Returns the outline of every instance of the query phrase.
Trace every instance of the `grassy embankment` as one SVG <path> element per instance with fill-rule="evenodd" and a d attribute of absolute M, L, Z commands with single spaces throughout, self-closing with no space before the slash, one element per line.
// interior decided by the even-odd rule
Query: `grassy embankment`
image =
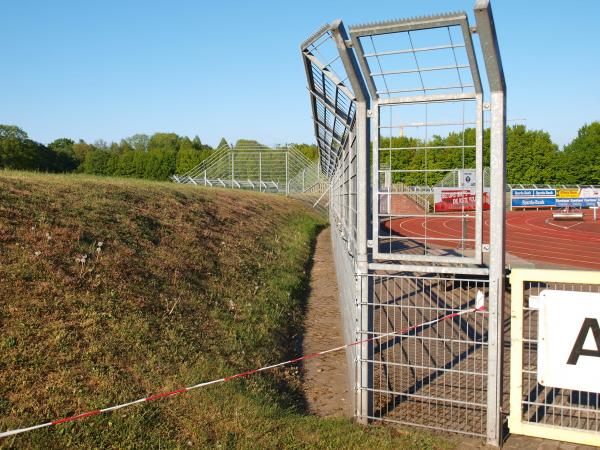
<path fill-rule="evenodd" d="M 0 431 L 30 425 L 190 385 L 295 356 L 301 332 L 311 245 L 323 220 L 297 201 L 275 196 L 178 186 L 171 184 L 75 176 L 54 176 L 0 171 Z M 290 367 L 214 386 L 0 441 L 0 447 L 65 447 L 142 448 L 146 447 L 299 448 L 420 448 L 445 446 L 445 442 L 429 435 L 377 427 L 363 428 L 343 419 L 322 419 L 305 413 L 298 367 Z"/>

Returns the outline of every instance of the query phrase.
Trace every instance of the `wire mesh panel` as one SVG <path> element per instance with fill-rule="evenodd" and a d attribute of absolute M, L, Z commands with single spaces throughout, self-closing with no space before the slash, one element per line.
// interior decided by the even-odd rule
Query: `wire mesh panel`
<path fill-rule="evenodd" d="M 347 147 L 350 131 L 354 124 L 356 110 L 356 106 L 351 88 L 344 84 L 346 80 L 345 72 L 341 62 L 339 53 L 332 38 L 332 32 L 329 25 L 325 25 L 302 45 L 302 53 L 306 71 L 311 102 L 315 134 L 320 152 L 321 169 L 327 177 L 332 177 L 337 168 L 338 159 L 342 156 L 343 149 Z"/>
<path fill-rule="evenodd" d="M 225 145 L 215 150 L 211 156 L 187 172 L 172 177 L 174 182 L 216 187 L 246 189 L 286 194 L 307 192 L 320 184 L 320 171 L 315 162 L 311 161 L 293 146 L 272 148 L 256 143 L 239 144 L 234 147 Z"/>
<path fill-rule="evenodd" d="M 543 291 L 586 292 L 600 293 L 600 274 L 592 272 L 545 270 L 521 270 L 514 270 L 511 279 L 512 290 L 511 387 L 509 425 L 512 433 L 566 440 L 585 444 L 600 445 L 600 393 L 540 385 L 538 373 L 538 352 L 540 344 L 540 321 L 539 296 Z"/>
<path fill-rule="evenodd" d="M 373 364 L 374 379 L 371 387 L 361 386 L 373 393 L 373 411 L 371 419 L 476 435 L 486 435 L 487 371 L 487 315 L 485 311 L 472 312 L 404 333 L 407 328 L 474 307 L 478 292 L 487 297 L 488 283 L 481 280 L 434 277 L 370 275 L 374 294 L 367 305 L 373 309 L 373 322 L 372 337 L 396 332 L 396 336 L 378 340 L 373 350 L 373 356 L 369 363 Z"/>
<path fill-rule="evenodd" d="M 347 244 L 350 255 L 354 256 L 357 233 L 357 223 L 356 219 L 357 211 L 357 205 L 356 154 L 355 141 L 353 141 L 341 155 L 338 168 L 333 175 L 330 181 L 330 208 L 332 223 L 337 226 L 340 235 Z"/>
<path fill-rule="evenodd" d="M 372 97 L 376 100 L 372 113 L 374 130 L 373 155 L 374 204 L 373 213 L 374 258 L 384 260 L 480 263 L 483 198 L 482 179 L 482 137 L 483 115 L 482 89 L 466 13 L 458 13 L 427 18 L 416 18 L 351 27 L 351 33 Z M 444 191 L 435 187 L 444 178 L 460 169 L 473 168 L 473 184 L 463 190 Z M 430 196 L 426 207 L 417 199 Z"/>
<path fill-rule="evenodd" d="M 357 146 L 355 130 L 356 103 L 353 92 L 345 83 L 347 78 L 338 49 L 334 41 L 332 27 L 327 24 L 302 44 L 301 50 L 306 70 L 316 136 L 319 149 L 321 168 L 324 174 L 329 180 L 330 186 L 329 199 L 331 222 L 346 245 L 350 257 L 354 258 L 357 233 Z"/>

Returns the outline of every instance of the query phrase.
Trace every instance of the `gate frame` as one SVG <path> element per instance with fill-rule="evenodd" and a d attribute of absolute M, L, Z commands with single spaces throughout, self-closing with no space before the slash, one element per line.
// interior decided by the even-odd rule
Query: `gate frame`
<path fill-rule="evenodd" d="M 372 100 L 372 108 L 369 116 L 372 122 L 373 160 L 371 177 L 378 189 L 372 189 L 372 210 L 374 214 L 371 226 L 373 259 L 394 261 L 396 265 L 411 261 L 437 263 L 482 264 L 483 200 L 483 90 L 472 40 L 472 31 L 469 26 L 467 14 L 462 12 L 415 19 L 403 19 L 396 21 L 354 26 L 350 28 L 352 45 L 355 49 L 360 67 L 365 75 L 367 84 Z M 476 194 L 475 254 L 471 257 L 442 256 L 383 253 L 379 252 L 379 207 L 380 203 L 379 176 L 380 106 L 392 106 L 396 105 L 456 101 L 468 101 L 470 100 L 476 103 Z M 460 26 L 475 88 L 475 93 L 433 94 L 426 94 L 403 98 L 382 99 L 377 92 L 360 38 L 371 36 L 423 30 L 452 26 Z"/>
<path fill-rule="evenodd" d="M 510 411 L 508 419 L 508 425 L 511 433 L 560 441 L 565 441 L 585 445 L 600 446 L 600 433 L 558 426 L 527 422 L 522 420 L 521 404 L 523 395 L 523 386 L 522 382 L 524 331 L 523 321 L 524 317 L 523 309 L 524 305 L 524 282 L 540 282 L 600 284 L 600 271 L 591 271 L 544 269 L 522 269 L 516 268 L 511 271 L 510 278 L 511 291 L 510 380 Z"/>

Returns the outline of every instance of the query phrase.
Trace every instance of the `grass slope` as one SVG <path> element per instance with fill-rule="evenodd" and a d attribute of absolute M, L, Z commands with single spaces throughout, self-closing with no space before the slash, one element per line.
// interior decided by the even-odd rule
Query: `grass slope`
<path fill-rule="evenodd" d="M 301 332 L 311 244 L 323 220 L 297 201 L 275 196 L 178 186 L 171 184 L 75 176 L 53 176 L 0 171 L 0 430 L 26 426 L 185 386 L 282 360 L 295 354 Z M 205 447 L 238 448 L 421 448 L 445 446 L 443 441 L 425 434 L 405 433 L 379 427 L 363 428 L 343 419 L 324 420 L 305 413 L 298 367 L 291 367 L 208 388 L 0 441 L 2 447 L 200 448 Z"/>

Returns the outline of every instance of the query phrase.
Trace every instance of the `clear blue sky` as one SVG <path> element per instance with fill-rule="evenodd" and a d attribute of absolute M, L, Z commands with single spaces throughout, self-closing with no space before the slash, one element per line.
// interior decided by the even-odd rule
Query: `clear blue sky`
<path fill-rule="evenodd" d="M 313 142 L 309 103 L 298 45 L 322 24 L 341 17 L 347 25 L 438 12 L 465 10 L 472 14 L 473 0 L 327 1 L 323 0 L 279 1 L 93 1 L 4 1 L 0 18 L 0 39 L 3 57 L 0 72 L 0 123 L 20 125 L 34 139 L 46 143 L 60 137 L 115 141 L 135 133 L 174 132 L 184 135 L 199 135 L 203 142 L 215 145 L 223 135 L 231 142 L 239 138 L 254 138 L 268 144 L 288 142 Z M 496 0 L 493 5 L 509 92 L 508 118 L 527 118 L 527 127 L 547 129 L 558 144 L 568 143 L 584 123 L 600 119 L 600 25 L 600 2 L 596 0 L 565 1 L 519 0 Z"/>

